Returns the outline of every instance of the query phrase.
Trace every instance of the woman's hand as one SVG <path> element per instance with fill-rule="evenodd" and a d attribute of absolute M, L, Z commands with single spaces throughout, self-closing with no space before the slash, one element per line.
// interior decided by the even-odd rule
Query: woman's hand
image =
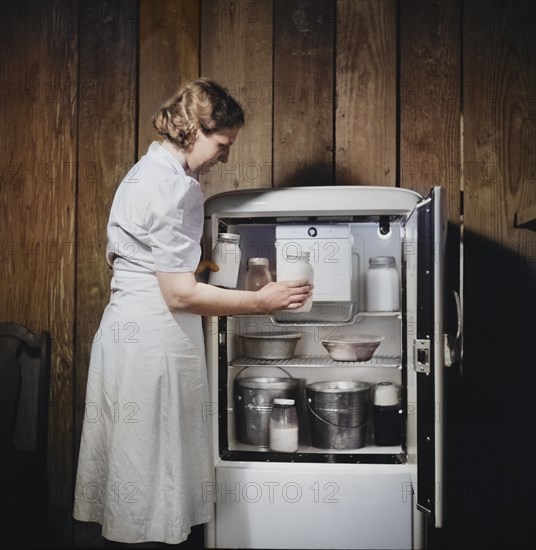
<path fill-rule="evenodd" d="M 262 312 L 267 313 L 278 310 L 289 309 L 289 310 L 296 309 L 304 305 L 307 300 L 312 296 L 313 285 L 308 283 L 306 279 L 302 280 L 279 282 L 271 282 L 266 285 L 257 291 L 258 297 L 258 302 Z"/>
<path fill-rule="evenodd" d="M 195 271 L 196 275 L 200 274 L 206 271 L 207 269 L 211 271 L 211 272 L 215 272 L 219 271 L 219 266 L 218 268 L 217 264 L 210 260 L 200 260 L 198 266 Z"/>

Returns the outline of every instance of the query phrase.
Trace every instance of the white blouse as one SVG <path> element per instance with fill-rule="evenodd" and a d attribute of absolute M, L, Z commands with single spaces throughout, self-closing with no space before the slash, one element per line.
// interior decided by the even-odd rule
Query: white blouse
<path fill-rule="evenodd" d="M 158 142 L 153 142 L 144 156 L 133 167 L 119 185 L 113 201 L 107 228 L 108 239 L 107 260 L 111 266 L 118 257 L 121 261 L 115 266 L 121 269 L 136 271 L 189 272 L 195 271 L 201 255 L 200 243 L 203 226 L 203 197 L 199 182 L 187 174 L 179 161 Z"/>

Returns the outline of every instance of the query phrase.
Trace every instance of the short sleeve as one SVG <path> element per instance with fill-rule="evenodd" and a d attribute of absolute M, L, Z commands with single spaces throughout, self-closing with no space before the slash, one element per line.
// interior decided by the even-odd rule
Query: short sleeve
<path fill-rule="evenodd" d="M 200 242 L 202 233 L 203 221 L 203 196 L 198 182 L 186 175 L 157 183 L 148 206 L 146 217 L 148 235 L 155 265 L 155 271 L 170 272 L 194 272 L 199 262 L 201 254 Z"/>

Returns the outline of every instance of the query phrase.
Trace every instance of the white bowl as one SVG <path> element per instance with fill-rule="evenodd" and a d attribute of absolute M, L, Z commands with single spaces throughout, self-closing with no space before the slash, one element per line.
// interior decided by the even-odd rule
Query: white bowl
<path fill-rule="evenodd" d="M 336 361 L 356 361 L 361 362 L 370 360 L 384 338 L 383 336 L 364 335 L 343 337 L 336 339 L 326 339 L 322 341 L 323 346 L 327 349 L 331 358 Z"/>

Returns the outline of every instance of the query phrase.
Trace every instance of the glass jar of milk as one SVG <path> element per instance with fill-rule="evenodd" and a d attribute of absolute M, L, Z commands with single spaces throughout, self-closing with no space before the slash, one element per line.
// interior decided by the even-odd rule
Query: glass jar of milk
<path fill-rule="evenodd" d="M 368 312 L 377 311 L 399 311 L 400 307 L 400 285 L 398 272 L 396 266 L 395 258 L 391 256 L 378 256 L 369 258 L 369 268 L 366 278 L 366 307 Z"/>
<path fill-rule="evenodd" d="M 212 254 L 212 261 L 219 267 L 218 271 L 211 271 L 208 282 L 212 285 L 219 286 L 226 288 L 236 288 L 241 259 L 241 252 L 239 247 L 240 235 L 228 233 L 219 233 L 217 241 Z"/>
<path fill-rule="evenodd" d="M 313 285 L 314 281 L 314 270 L 309 261 L 310 253 L 305 251 L 294 251 L 285 253 L 281 261 L 283 265 L 278 265 L 278 281 L 284 281 L 305 280 Z M 289 312 L 310 312 L 312 305 L 313 299 L 312 295 L 302 307 L 296 309 L 286 310 Z"/>
<path fill-rule="evenodd" d="M 294 399 L 275 398 L 273 402 L 273 405 L 269 422 L 269 444 L 270 450 L 277 452 L 296 452 L 298 449 L 298 418 Z"/>

